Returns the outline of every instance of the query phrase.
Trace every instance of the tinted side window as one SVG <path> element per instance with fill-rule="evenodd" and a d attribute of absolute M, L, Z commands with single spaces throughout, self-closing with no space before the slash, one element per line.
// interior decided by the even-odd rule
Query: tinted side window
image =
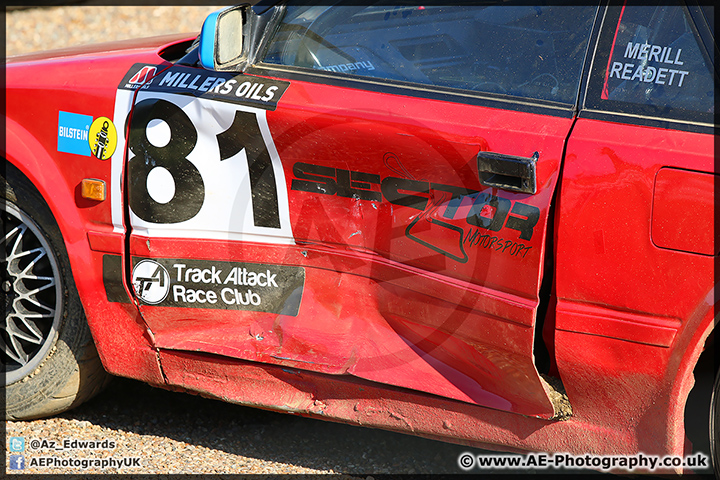
<path fill-rule="evenodd" d="M 708 121 L 714 109 L 714 77 L 687 12 L 678 4 L 643 6 L 634 4 L 611 9 L 606 17 L 594 65 L 594 74 L 587 100 L 587 106 L 608 110 L 666 118 L 695 121 Z"/>
<path fill-rule="evenodd" d="M 706 21 L 711 30 L 714 37 L 714 21 L 715 17 L 714 16 L 714 5 L 702 5 L 701 7 Z"/>
<path fill-rule="evenodd" d="M 377 78 L 459 89 L 540 99 L 574 104 L 583 62 L 597 7 L 591 6 L 529 6 L 524 2 L 505 1 L 502 6 L 394 6 L 381 2 L 369 2 L 361 6 L 354 4 L 331 7 L 290 1 L 286 13 L 263 58 L 266 63 L 308 68 L 346 75 Z"/>

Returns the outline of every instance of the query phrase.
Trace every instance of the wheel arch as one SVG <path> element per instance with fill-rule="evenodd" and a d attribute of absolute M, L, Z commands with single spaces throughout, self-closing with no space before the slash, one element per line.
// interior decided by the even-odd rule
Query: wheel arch
<path fill-rule="evenodd" d="M 680 450 L 688 446 L 685 441 L 685 410 L 689 395 L 695 384 L 695 373 L 701 357 L 708 348 L 715 348 L 714 336 L 715 326 L 720 319 L 720 303 L 715 301 L 716 290 L 717 286 L 713 286 L 684 326 L 674 345 L 674 351 L 669 363 L 666 380 L 670 385 L 669 393 L 670 398 L 678 400 L 670 403 L 669 420 L 668 426 L 672 429 L 668 438 Z M 715 357 L 714 372 L 718 370 L 717 356 Z"/>
<path fill-rule="evenodd" d="M 49 205 L 47 199 L 25 173 L 10 161 L 2 159 L 2 176 L 4 225 L 25 225 L 24 231 L 11 226 L 5 240 L 16 239 L 11 248 L 6 250 L 13 240 L 3 243 L 6 255 L 2 266 L 8 279 L 6 291 L 12 292 L 12 307 L 6 305 L 5 330 L 13 346 L 5 350 L 15 366 L 7 370 L 3 385 L 5 393 L 5 419 L 29 420 L 59 413 L 78 405 L 101 391 L 109 379 L 102 368 L 75 284 L 73 268 L 69 260 L 67 244 L 59 227 L 57 219 Z M 52 293 L 52 297 L 29 297 L 45 289 Z M 34 318 L 39 322 L 30 327 L 24 318 Z M 28 278 L 31 282 L 44 281 L 42 286 L 24 284 Z M 13 341 L 13 337 L 28 340 L 26 345 Z M 26 337 L 27 329 L 31 330 L 37 339 Z M 33 309 L 32 304 L 37 305 L 41 310 Z M 25 302 L 20 309 L 17 302 Z M 50 312 L 53 320 L 46 320 Z M 34 252 L 34 259 L 27 255 Z M 16 329 L 11 333 L 10 324 Z M 15 220 L 9 224 L 4 220 Z M 18 250 L 22 253 L 13 257 Z M 23 334 L 22 323 L 26 328 Z"/>
<path fill-rule="evenodd" d="M 156 385 L 165 384 L 155 352 L 138 313 L 133 304 L 108 303 L 102 283 L 102 274 L 98 272 L 97 256 L 103 253 L 92 251 L 87 234 L 88 229 L 85 221 L 79 214 L 74 195 L 74 188 L 66 184 L 56 161 L 24 127 L 6 117 L 6 144 L 0 147 L 0 173 L 12 176 L 37 193 L 58 229 L 70 263 L 71 275 L 78 292 L 96 346 L 106 369 L 111 373 L 141 380 Z"/>
<path fill-rule="evenodd" d="M 84 237 L 83 221 L 74 207 L 75 201 L 73 188 L 65 184 L 63 175 L 59 168 L 58 164 L 35 137 L 21 125 L 10 118 L 4 117 L 6 128 L 6 140 L 4 148 L 0 153 L 8 166 L 12 165 L 41 196 L 50 210 L 63 235 L 66 244 L 77 242 L 80 238 Z"/>

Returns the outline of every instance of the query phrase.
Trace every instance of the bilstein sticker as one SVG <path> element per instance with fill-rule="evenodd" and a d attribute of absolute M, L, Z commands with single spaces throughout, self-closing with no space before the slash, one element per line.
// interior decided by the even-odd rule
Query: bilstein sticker
<path fill-rule="evenodd" d="M 100 117 L 94 120 L 89 130 L 88 140 L 91 152 L 94 156 L 102 160 L 106 160 L 110 158 L 114 152 L 117 144 L 117 133 L 114 125 L 110 119 L 106 117 Z"/>
<path fill-rule="evenodd" d="M 59 152 L 70 153 L 80 155 L 89 156 L 90 152 L 88 145 L 89 133 L 90 125 L 93 120 L 92 116 L 60 111 L 59 110 L 58 121 L 58 139 L 57 148 Z"/>
<path fill-rule="evenodd" d="M 156 306 L 218 309 L 255 311 L 297 316 L 301 301 L 305 277 L 304 267 L 269 265 L 235 262 L 180 259 L 146 259 L 134 257 L 132 280 L 133 288 L 140 302 Z"/>

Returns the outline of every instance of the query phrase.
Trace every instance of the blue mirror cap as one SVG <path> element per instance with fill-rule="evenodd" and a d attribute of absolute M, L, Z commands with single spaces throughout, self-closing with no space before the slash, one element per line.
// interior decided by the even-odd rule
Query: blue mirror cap
<path fill-rule="evenodd" d="M 214 70 L 216 66 L 215 63 L 216 36 L 217 24 L 218 15 L 226 9 L 223 9 L 208 15 L 203 24 L 200 36 L 200 40 L 198 52 L 201 65 L 207 69 Z"/>

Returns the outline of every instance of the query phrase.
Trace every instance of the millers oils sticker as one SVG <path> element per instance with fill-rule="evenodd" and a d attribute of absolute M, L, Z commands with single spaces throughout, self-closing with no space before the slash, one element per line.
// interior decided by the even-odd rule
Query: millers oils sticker
<path fill-rule="evenodd" d="M 173 66 L 158 73 L 158 66 L 135 64 L 127 73 L 119 85 L 119 90 L 137 90 L 178 94 L 215 100 L 260 108 L 267 110 L 275 110 L 279 101 L 289 86 L 289 82 L 267 78 L 235 73 L 210 71 L 199 68 L 180 66 Z"/>
<path fill-rule="evenodd" d="M 181 259 L 150 259 L 133 257 L 132 285 L 136 295 L 142 303 L 155 306 L 201 308 L 255 311 L 297 316 L 301 301 L 305 277 L 304 268 L 298 267 L 234 262 Z"/>

